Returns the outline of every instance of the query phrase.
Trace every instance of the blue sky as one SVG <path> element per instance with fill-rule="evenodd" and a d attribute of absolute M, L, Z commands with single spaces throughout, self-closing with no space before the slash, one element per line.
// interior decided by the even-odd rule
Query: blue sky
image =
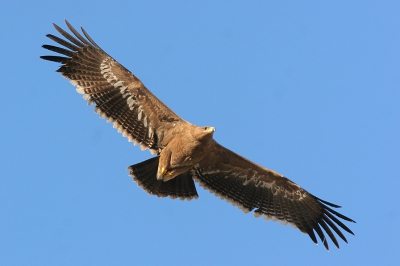
<path fill-rule="evenodd" d="M 400 5 L 398 1 L 213 1 L 124 1 L 106 2 L 10 1 L 2 7 L 1 25 L 2 93 L 0 108 L 2 115 L 0 149 L 0 265 L 252 265 L 275 264 L 288 265 L 400 265 L 398 242 L 400 217 L 400 140 L 400 74 Z M 139 77 L 152 92 L 183 118 L 195 124 L 216 126 L 215 138 L 219 143 L 261 165 L 278 171 L 320 198 L 344 206 L 340 211 L 358 222 L 349 225 L 357 236 L 346 234 L 348 245 L 341 241 L 341 249 L 326 252 L 322 245 L 314 246 L 309 237 L 290 227 L 255 218 L 198 187 L 200 198 L 190 202 L 158 198 L 148 195 L 129 178 L 126 167 L 149 158 L 151 153 L 141 151 L 94 113 L 70 83 L 55 72 L 59 64 L 39 60 L 39 56 L 49 54 L 41 45 L 53 43 L 44 35 L 56 33 L 53 22 L 65 28 L 64 17 L 76 27 L 82 25 L 103 49 Z"/>

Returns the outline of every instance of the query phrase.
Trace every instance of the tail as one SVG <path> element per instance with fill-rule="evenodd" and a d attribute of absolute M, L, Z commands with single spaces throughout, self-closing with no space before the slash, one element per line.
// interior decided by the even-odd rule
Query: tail
<path fill-rule="evenodd" d="M 150 194 L 155 195 L 159 197 L 166 197 L 168 196 L 173 199 L 178 198 L 182 200 L 186 199 L 190 200 L 194 198 L 199 198 L 195 186 L 194 181 L 189 171 L 174 178 L 166 182 L 156 179 L 157 172 L 159 160 L 159 157 L 155 157 L 137 164 L 129 166 L 126 170 L 130 171 L 130 175 L 137 184 Z"/>

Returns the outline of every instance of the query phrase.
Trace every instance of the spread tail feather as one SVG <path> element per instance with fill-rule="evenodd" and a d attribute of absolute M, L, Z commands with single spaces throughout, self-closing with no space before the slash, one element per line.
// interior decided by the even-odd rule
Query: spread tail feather
<path fill-rule="evenodd" d="M 130 171 L 130 175 L 137 184 L 150 194 L 155 195 L 159 197 L 166 197 L 168 196 L 173 199 L 178 198 L 182 200 L 186 199 L 190 200 L 194 198 L 199 198 L 195 186 L 194 181 L 189 171 L 174 178 L 166 182 L 159 180 L 156 178 L 159 160 L 159 157 L 155 157 L 137 164 L 129 166 L 126 170 Z"/>

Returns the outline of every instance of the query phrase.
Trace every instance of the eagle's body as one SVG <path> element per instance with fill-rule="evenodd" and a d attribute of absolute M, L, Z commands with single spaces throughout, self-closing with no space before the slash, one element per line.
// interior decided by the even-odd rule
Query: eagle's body
<path fill-rule="evenodd" d="M 67 56 L 42 56 L 43 59 L 63 63 L 58 71 L 73 84 L 88 102 L 89 106 L 95 102 L 95 112 L 106 118 L 126 137 L 135 144 L 140 144 L 141 149 L 148 149 L 157 156 L 129 167 L 131 177 L 148 193 L 162 197 L 189 199 L 198 197 L 194 183 L 194 179 L 202 186 L 246 212 L 253 211 L 256 217 L 262 216 L 266 219 L 278 220 L 284 224 L 288 223 L 302 232 L 308 234 L 316 244 L 315 230 L 328 250 L 328 244 L 322 228 L 338 248 L 339 245 L 332 230 L 346 242 L 348 242 L 337 226 L 352 234 L 354 233 L 337 218 L 351 222 L 355 222 L 327 206 L 340 207 L 314 196 L 293 182 L 276 172 L 258 165 L 219 145 L 213 138 L 214 128 L 196 126 L 182 119 L 159 100 L 146 88 L 140 80 L 101 49 L 82 28 L 85 39 L 67 22 L 69 28 L 75 36 L 69 34 L 54 24 L 55 28 L 70 42 L 52 35 L 46 36 L 68 49 L 47 45 L 42 47 Z"/>
<path fill-rule="evenodd" d="M 163 145 L 164 146 L 159 155 L 159 164 L 157 174 L 157 179 L 160 180 L 167 181 L 174 178 L 179 175 L 190 171 L 194 166 L 202 161 L 207 154 L 208 151 L 216 144 L 212 137 L 215 130 L 213 127 L 201 127 L 190 124 L 186 122 L 182 122 L 177 124 L 174 128 L 170 130 L 164 138 Z"/>

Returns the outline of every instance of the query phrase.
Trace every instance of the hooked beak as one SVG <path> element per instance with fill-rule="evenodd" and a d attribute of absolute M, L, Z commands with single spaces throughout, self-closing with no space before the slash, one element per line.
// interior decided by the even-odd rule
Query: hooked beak
<path fill-rule="evenodd" d="M 216 131 L 215 127 L 208 127 L 206 131 L 212 133 Z"/>

